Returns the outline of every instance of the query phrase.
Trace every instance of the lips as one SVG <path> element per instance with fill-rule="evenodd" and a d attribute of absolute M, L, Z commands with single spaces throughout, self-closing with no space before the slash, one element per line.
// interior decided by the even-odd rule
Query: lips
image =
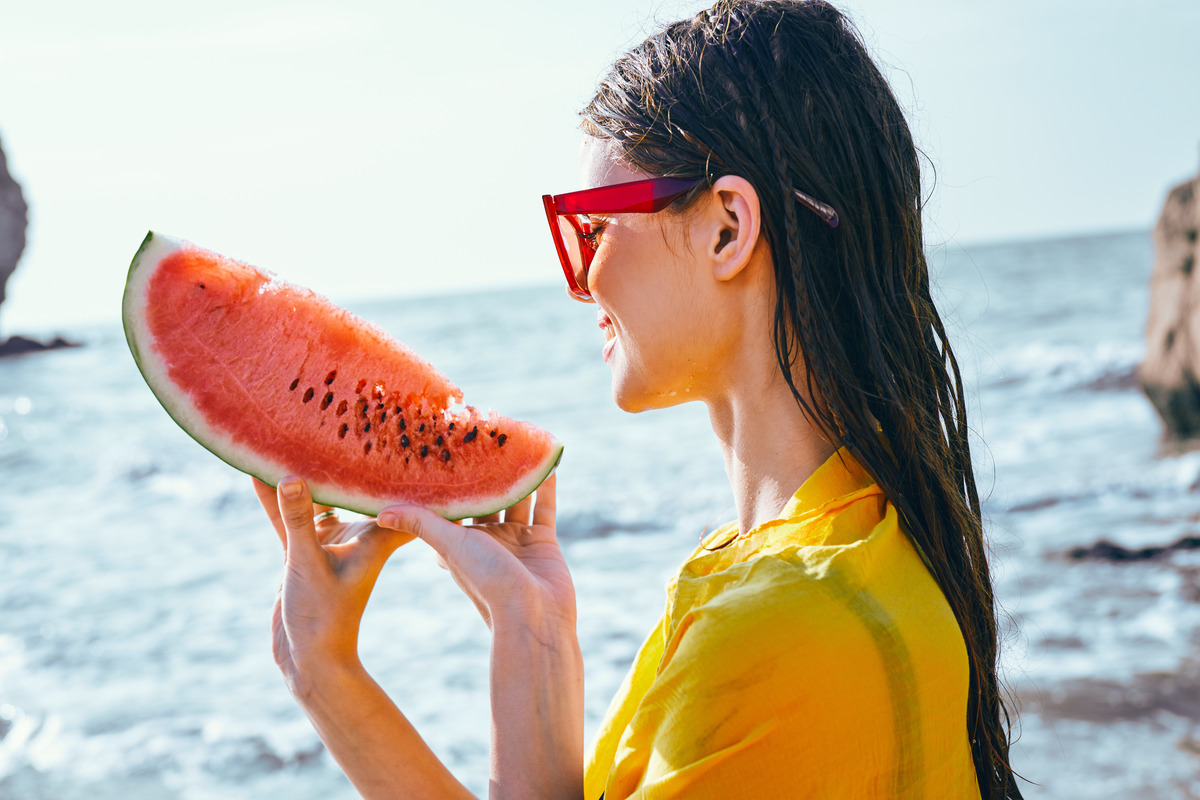
<path fill-rule="evenodd" d="M 598 324 L 605 338 L 605 343 L 602 352 L 602 357 L 605 362 L 609 361 L 616 343 L 616 332 L 611 319 L 603 309 L 598 309 Z"/>
<path fill-rule="evenodd" d="M 606 341 L 613 339 L 617 335 L 613 326 L 612 321 L 603 309 L 598 309 L 598 325 L 604 334 Z"/>

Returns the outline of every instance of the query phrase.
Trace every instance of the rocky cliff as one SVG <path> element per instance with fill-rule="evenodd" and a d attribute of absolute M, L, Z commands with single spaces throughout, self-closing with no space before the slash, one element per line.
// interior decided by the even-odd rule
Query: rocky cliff
<path fill-rule="evenodd" d="M 7 160 L 2 147 L 0 147 L 0 306 L 7 296 L 5 288 L 9 278 L 15 270 L 26 244 L 27 216 L 28 208 L 20 186 L 8 171 Z M 0 357 L 65 347 L 75 347 L 77 343 L 58 337 L 48 342 L 39 341 L 20 336 L 14 336 L 5 340 L 0 337 Z"/>
<path fill-rule="evenodd" d="M 1197 240 L 1200 227 L 1200 174 L 1170 190 L 1153 233 L 1155 260 L 1151 281 L 1150 306 L 1146 331 L 1147 355 L 1138 372 L 1139 383 L 1163 419 L 1168 435 L 1177 438 L 1200 438 L 1200 284 L 1195 269 L 1200 258 L 1200 244 Z"/>
<path fill-rule="evenodd" d="M 2 146 L 0 146 L 0 306 L 6 298 L 5 287 L 9 278 L 14 271 L 26 244 L 27 212 L 28 208 L 19 185 L 10 174 L 7 167 L 7 161 Z"/>

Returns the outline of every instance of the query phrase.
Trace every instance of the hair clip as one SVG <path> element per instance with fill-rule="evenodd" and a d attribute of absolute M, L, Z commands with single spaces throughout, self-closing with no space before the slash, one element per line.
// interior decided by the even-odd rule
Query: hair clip
<path fill-rule="evenodd" d="M 820 217 L 832 228 L 837 228 L 839 223 L 838 214 L 832 207 L 794 188 L 794 194 L 797 200 Z"/>

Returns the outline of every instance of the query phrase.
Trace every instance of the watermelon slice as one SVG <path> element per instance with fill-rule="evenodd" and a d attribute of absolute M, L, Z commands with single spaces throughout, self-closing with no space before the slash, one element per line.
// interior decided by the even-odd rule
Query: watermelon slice
<path fill-rule="evenodd" d="M 272 485 L 291 473 L 307 478 L 315 501 L 373 516 L 394 502 L 416 502 L 449 519 L 482 516 L 507 507 L 530 494 L 556 467 L 563 448 L 553 436 L 536 426 L 463 406 L 461 392 L 429 363 L 385 332 L 307 289 L 283 282 L 270 274 L 187 243 L 150 232 L 136 253 L 128 274 L 123 303 L 123 322 L 128 343 L 143 377 L 172 418 L 199 443 L 231 465 Z"/>

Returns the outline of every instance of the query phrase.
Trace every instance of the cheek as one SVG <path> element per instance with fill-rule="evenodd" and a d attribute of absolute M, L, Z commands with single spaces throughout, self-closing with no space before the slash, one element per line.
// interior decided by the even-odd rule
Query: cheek
<path fill-rule="evenodd" d="M 645 221 L 630 221 L 602 244 L 590 268 L 589 285 L 597 301 L 617 319 L 621 328 L 628 334 L 638 334 L 640 345 L 654 348 L 659 344 L 683 345 L 682 336 L 686 336 L 703 314 L 697 292 L 694 263 L 688 260 L 685 243 L 670 238 L 647 214 Z"/>

